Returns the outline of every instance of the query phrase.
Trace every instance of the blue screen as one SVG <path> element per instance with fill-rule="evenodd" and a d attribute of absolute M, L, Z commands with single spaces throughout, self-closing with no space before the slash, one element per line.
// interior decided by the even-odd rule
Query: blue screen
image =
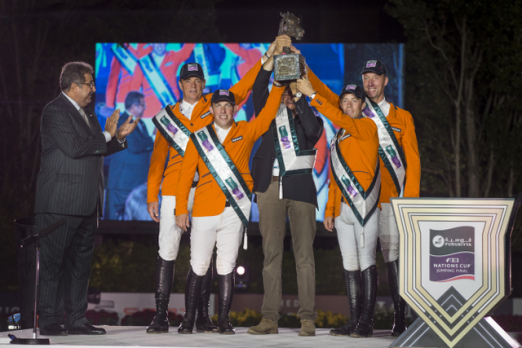
<path fill-rule="evenodd" d="M 177 83 L 181 67 L 184 63 L 197 62 L 202 66 L 206 77 L 205 94 L 218 89 L 228 89 L 240 80 L 259 60 L 269 47 L 269 43 L 131 43 L 121 45 L 114 43 L 97 43 L 96 48 L 95 78 L 96 82 L 96 113 L 102 126 L 115 109 L 119 108 L 122 114 L 125 109 L 125 98 L 130 91 L 138 91 L 145 95 L 144 128 L 140 129 L 141 141 L 131 145 L 124 155 L 126 160 L 111 161 L 116 156 L 122 156 L 121 153 L 106 157 L 104 164 L 106 195 L 104 220 L 151 220 L 147 210 L 147 174 L 152 150 L 151 145 L 157 135 L 152 119 L 164 106 L 178 102 L 182 96 Z M 378 59 L 387 65 L 389 82 L 385 90 L 386 99 L 399 106 L 403 107 L 403 44 L 346 44 L 334 43 L 329 44 L 295 44 L 305 58 L 308 65 L 321 80 L 334 92 L 339 93 L 343 86 L 350 83 L 362 85 L 360 72 L 365 60 Z M 339 128 L 314 110 L 317 116 L 323 118 L 325 126 L 324 133 L 316 146 L 317 154 L 313 175 L 318 195 L 317 221 L 323 221 L 328 194 L 329 166 L 329 142 Z M 255 115 L 251 94 L 241 105 L 234 119 L 248 121 Z M 252 205 L 251 222 L 258 222 L 257 204 Z M 155 70 L 154 74 L 145 76 L 142 69 L 151 67 Z M 258 148 L 257 143 L 252 153 Z"/>

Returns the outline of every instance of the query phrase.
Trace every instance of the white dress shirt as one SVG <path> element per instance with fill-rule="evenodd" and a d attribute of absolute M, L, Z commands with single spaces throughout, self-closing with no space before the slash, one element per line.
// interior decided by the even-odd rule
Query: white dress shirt
<path fill-rule="evenodd" d="M 215 123 L 214 124 L 216 131 L 217 136 L 221 143 L 223 143 L 227 136 L 231 128 L 231 127 L 225 130 L 220 127 Z"/>
<path fill-rule="evenodd" d="M 183 99 L 180 104 L 180 111 L 187 119 L 191 120 L 191 116 L 195 106 L 196 106 L 199 101 L 193 104 L 188 103 L 187 101 Z"/>
<path fill-rule="evenodd" d="M 377 104 L 383 113 L 385 117 L 387 117 L 389 113 L 390 108 L 390 104 L 387 102 L 385 98 L 383 98 L 383 100 Z"/>

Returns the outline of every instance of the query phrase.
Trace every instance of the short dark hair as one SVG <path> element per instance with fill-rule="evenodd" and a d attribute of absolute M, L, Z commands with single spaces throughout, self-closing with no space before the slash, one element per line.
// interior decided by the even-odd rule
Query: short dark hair
<path fill-rule="evenodd" d="M 91 65 L 84 62 L 79 61 L 75 62 L 70 62 L 65 64 L 62 68 L 60 79 L 60 87 L 62 91 L 69 91 L 73 83 L 85 83 L 85 73 L 91 74 L 95 73 Z"/>
<path fill-rule="evenodd" d="M 141 99 L 145 97 L 144 96 L 142 93 L 135 91 L 130 91 L 127 95 L 125 99 L 125 106 L 126 110 L 128 110 L 134 105 L 139 105 Z"/>

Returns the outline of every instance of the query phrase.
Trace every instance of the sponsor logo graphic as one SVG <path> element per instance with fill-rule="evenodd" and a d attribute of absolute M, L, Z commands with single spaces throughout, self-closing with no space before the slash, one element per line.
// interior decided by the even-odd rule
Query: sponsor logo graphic
<path fill-rule="evenodd" d="M 188 71 L 198 71 L 198 67 L 197 64 L 189 64 L 188 67 Z"/>
<path fill-rule="evenodd" d="M 211 114 L 209 110 L 208 112 L 207 112 L 200 116 L 201 118 L 202 119 Z"/>
<path fill-rule="evenodd" d="M 377 61 L 375 60 L 371 60 L 367 62 L 366 65 L 367 68 L 374 67 L 376 66 Z"/>
<path fill-rule="evenodd" d="M 446 230 L 430 230 L 430 238 L 431 242 L 430 249 L 430 281 L 441 282 L 445 282 L 461 280 L 475 280 L 475 254 L 474 227 L 468 226 L 463 226 Z"/>
<path fill-rule="evenodd" d="M 235 142 L 243 139 L 243 137 L 241 136 L 235 138 L 234 139 L 233 137 L 232 142 Z"/>
<path fill-rule="evenodd" d="M 219 93 L 219 95 L 224 95 L 229 96 L 229 91 L 227 90 L 220 90 Z"/>
<path fill-rule="evenodd" d="M 401 133 L 401 129 L 396 127 L 390 127 L 395 131 Z"/>
<path fill-rule="evenodd" d="M 356 89 L 356 85 L 349 85 L 344 89 L 347 90 L 354 90 Z"/>

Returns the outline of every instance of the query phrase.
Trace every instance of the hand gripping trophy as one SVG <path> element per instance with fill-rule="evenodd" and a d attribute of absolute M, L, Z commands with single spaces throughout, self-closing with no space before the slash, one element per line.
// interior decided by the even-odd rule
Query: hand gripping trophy
<path fill-rule="evenodd" d="M 287 84 L 300 78 L 304 75 L 306 75 L 306 68 L 305 59 L 302 55 L 293 53 L 291 52 L 290 47 L 284 47 L 281 55 L 274 56 L 275 71 L 274 75 L 274 79 Z M 298 40 L 302 38 L 305 32 L 299 25 L 300 19 L 290 12 L 285 13 L 279 13 L 282 17 L 279 27 L 278 35 L 287 35 Z"/>

